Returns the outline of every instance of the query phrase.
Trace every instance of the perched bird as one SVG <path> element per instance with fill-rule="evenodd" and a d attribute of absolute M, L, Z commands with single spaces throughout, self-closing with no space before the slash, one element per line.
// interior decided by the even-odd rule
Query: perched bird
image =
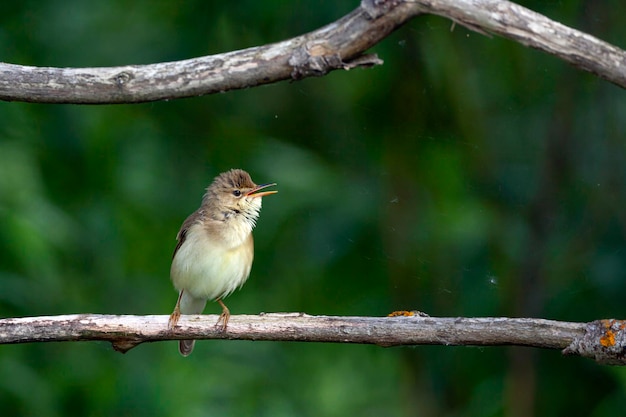
<path fill-rule="evenodd" d="M 201 314 L 208 300 L 215 300 L 222 306 L 222 312 L 216 324 L 221 324 L 224 331 L 228 324 L 230 313 L 222 299 L 244 284 L 250 273 L 254 252 L 252 232 L 260 212 L 263 196 L 273 194 L 278 191 L 260 191 L 275 184 L 256 185 L 247 172 L 239 169 L 233 169 L 217 176 L 206 190 L 200 207 L 186 219 L 177 235 L 177 245 L 174 251 L 170 274 L 174 286 L 180 293 L 174 310 L 169 319 L 169 328 L 175 327 L 181 314 Z M 180 340 L 179 351 L 184 356 L 188 356 L 193 350 L 195 340 Z"/>

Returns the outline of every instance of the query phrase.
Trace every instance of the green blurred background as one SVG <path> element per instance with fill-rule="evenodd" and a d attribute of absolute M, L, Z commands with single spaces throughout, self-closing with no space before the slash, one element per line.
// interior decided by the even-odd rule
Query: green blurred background
<path fill-rule="evenodd" d="M 278 182 L 279 194 L 266 199 L 256 231 L 256 260 L 249 283 L 226 301 L 233 314 L 294 311 L 312 314 L 382 316 L 396 309 L 418 309 L 435 316 L 525 316 L 575 321 L 626 317 L 626 98 L 623 90 L 546 55 L 504 39 L 481 36 L 440 17 L 420 16 L 372 49 L 386 62 L 383 66 L 193 99 L 135 105 L 80 106 L 0 103 L 0 317 L 11 317 L 81 313 L 128 314 L 170 314 L 177 299 L 168 275 L 177 230 L 186 216 L 198 207 L 205 186 L 220 172 L 237 166 L 248 170 L 256 182 Z M 550 351 L 519 348 L 426 347 L 385 349 L 372 346 L 201 340 L 190 358 L 179 357 L 175 342 L 144 344 L 122 356 L 104 342 L 13 345 L 0 346 L 0 412 L 7 416 L 367 416 L 603 416 L 622 412 L 626 398 L 626 370 Z M 27 0 L 0 4 L 0 61 L 25 65 L 75 67 L 142 64 L 183 59 L 269 43 L 305 33 L 341 17 L 359 4 L 355 1 L 133 1 Z M 524 1 L 526 7 L 626 48 L 625 1 Z M 220 306 L 210 302 L 205 312 L 217 315 Z"/>

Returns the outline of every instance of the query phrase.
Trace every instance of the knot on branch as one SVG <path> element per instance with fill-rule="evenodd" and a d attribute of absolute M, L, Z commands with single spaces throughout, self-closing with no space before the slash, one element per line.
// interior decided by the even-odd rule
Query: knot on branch
<path fill-rule="evenodd" d="M 343 61 L 338 52 L 329 47 L 326 43 L 309 43 L 298 48 L 288 61 L 292 68 L 291 76 L 293 80 L 299 80 L 306 77 L 313 76 L 322 76 L 333 70 L 340 69 L 348 70 L 357 67 L 369 67 L 382 64 L 383 60 L 379 59 L 376 54 L 372 54 L 360 55 L 348 61 Z"/>
<path fill-rule="evenodd" d="M 391 9 L 392 9 L 402 2 L 399 0 L 361 0 L 361 7 L 367 14 L 369 19 L 374 20 L 384 15 Z"/>
<path fill-rule="evenodd" d="M 133 79 L 133 75 L 129 72 L 123 71 L 114 76 L 112 78 L 118 88 L 123 89 L 127 83 L 128 83 Z"/>
<path fill-rule="evenodd" d="M 289 64 L 293 68 L 291 74 L 292 79 L 297 80 L 310 76 L 322 76 L 334 69 L 342 67 L 342 61 L 339 55 L 335 53 L 323 43 L 304 45 L 296 50 L 289 60 Z"/>
<path fill-rule="evenodd" d="M 584 334 L 575 338 L 567 348 L 563 350 L 563 354 L 568 355 L 578 355 L 594 359 L 598 363 L 609 365 L 626 365 L 626 321 L 622 320 L 607 319 L 594 321 L 587 324 Z"/>

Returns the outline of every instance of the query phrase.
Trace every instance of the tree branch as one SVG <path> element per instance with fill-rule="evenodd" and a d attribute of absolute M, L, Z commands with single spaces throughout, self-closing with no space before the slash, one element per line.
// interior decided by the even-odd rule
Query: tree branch
<path fill-rule="evenodd" d="M 350 317 L 312 316 L 301 313 L 280 313 L 231 316 L 227 330 L 223 332 L 216 325 L 218 315 L 182 316 L 176 329 L 168 329 L 168 316 L 122 316 L 89 314 L 22 318 L 9 318 L 0 320 L 0 344 L 95 340 L 111 342 L 116 350 L 126 352 L 140 343 L 184 339 L 225 339 L 267 341 L 292 341 L 373 344 L 386 347 L 404 345 L 453 345 L 490 346 L 513 345 L 564 350 L 564 354 L 588 357 L 601 364 L 626 365 L 626 321 L 614 320 L 600 320 L 587 323 L 576 323 L 526 318 L 447 318 L 429 317 L 407 312 L 405 317 Z"/>
<path fill-rule="evenodd" d="M 626 52 L 596 38 L 558 23 L 516 4 L 501 0 L 363 0 L 359 7 L 339 20 L 310 33 L 277 43 L 220 54 L 175 62 L 102 68 L 60 68 L 24 66 L 0 63 L 0 100 L 48 103 L 83 103 L 94 104 L 135 103 L 204 95 L 267 84 L 289 79 L 294 80 L 312 76 L 320 76 L 337 69 L 348 69 L 358 66 L 371 66 L 383 63 L 376 55 L 362 55 L 366 50 L 379 42 L 400 26 L 419 14 L 430 13 L 440 15 L 476 31 L 494 33 L 551 54 L 581 69 L 592 73 L 621 87 L 626 87 Z"/>

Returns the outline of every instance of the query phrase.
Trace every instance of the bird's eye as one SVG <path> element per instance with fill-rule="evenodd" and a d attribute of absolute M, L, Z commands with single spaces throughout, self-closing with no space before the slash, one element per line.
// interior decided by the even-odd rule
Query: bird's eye
<path fill-rule="evenodd" d="M 240 197 L 242 194 L 240 190 L 236 189 L 235 189 L 232 194 L 236 197 Z"/>

